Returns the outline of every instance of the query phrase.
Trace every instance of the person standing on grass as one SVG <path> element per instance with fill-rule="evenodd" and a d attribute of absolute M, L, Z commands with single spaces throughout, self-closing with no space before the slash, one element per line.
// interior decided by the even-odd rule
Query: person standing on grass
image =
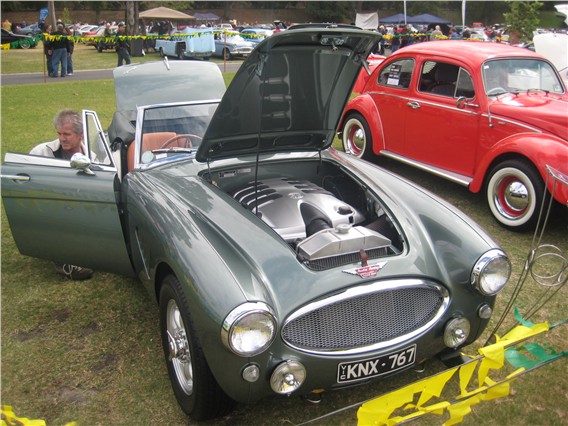
<path fill-rule="evenodd" d="M 50 49 L 50 42 L 47 37 L 51 36 L 52 29 L 51 25 L 43 23 L 41 24 L 43 36 L 42 39 L 43 44 L 44 52 L 46 59 L 47 69 L 49 77 L 53 77 L 52 51 Z"/>
<path fill-rule="evenodd" d="M 67 60 L 70 48 L 69 47 L 69 41 L 63 24 L 58 24 L 56 31 L 52 34 L 52 38 L 49 44 L 48 52 L 52 57 L 52 66 L 53 68 L 52 77 L 58 77 L 59 67 L 61 63 L 61 77 L 65 77 L 67 73 Z"/>
<path fill-rule="evenodd" d="M 59 138 L 55 140 L 38 145 L 31 150 L 30 154 L 35 155 L 70 160 L 73 155 L 77 153 L 87 154 L 87 149 L 83 142 L 83 126 L 81 114 L 69 109 L 63 109 L 57 113 L 54 119 L 54 126 Z M 54 263 L 56 273 L 73 280 L 85 280 L 91 278 L 95 272 L 91 269 L 69 264 Z"/>
<path fill-rule="evenodd" d="M 130 54 L 129 50 L 130 46 L 129 42 L 126 38 L 125 28 L 125 24 L 122 22 L 118 24 L 118 31 L 116 39 L 115 49 L 117 53 L 118 57 L 118 67 L 122 66 L 125 61 L 127 65 L 131 63 Z"/>
<path fill-rule="evenodd" d="M 69 49 L 67 57 L 67 74 L 65 75 L 72 76 L 73 74 L 73 59 L 72 54 L 73 56 L 75 41 L 74 43 L 73 32 L 74 34 L 73 28 L 71 28 L 66 30 L 68 37 L 69 35 L 68 40 Z"/>

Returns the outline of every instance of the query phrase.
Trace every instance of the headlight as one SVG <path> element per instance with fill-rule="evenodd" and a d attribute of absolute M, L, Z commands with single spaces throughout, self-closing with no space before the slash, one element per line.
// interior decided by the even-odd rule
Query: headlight
<path fill-rule="evenodd" d="M 246 357 L 253 356 L 261 353 L 268 348 L 275 336 L 276 324 L 276 320 L 269 306 L 260 302 L 247 302 L 237 307 L 225 318 L 221 333 L 221 338 L 226 347 L 238 355 Z"/>
<path fill-rule="evenodd" d="M 479 291 L 483 294 L 489 296 L 494 295 L 500 291 L 506 284 L 511 274 L 511 265 L 507 257 L 503 251 L 498 249 L 492 249 L 484 254 L 476 263 L 473 269 L 471 277 L 471 282 L 475 287 Z"/>

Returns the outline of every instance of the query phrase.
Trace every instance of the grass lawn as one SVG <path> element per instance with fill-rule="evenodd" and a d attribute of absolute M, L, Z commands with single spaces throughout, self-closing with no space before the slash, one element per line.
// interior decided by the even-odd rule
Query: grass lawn
<path fill-rule="evenodd" d="M 50 426 L 75 421 L 80 425 L 185 425 L 189 423 L 177 405 L 170 386 L 160 344 L 157 307 L 137 281 L 97 271 L 93 279 L 83 282 L 66 281 L 55 274 L 50 262 L 20 255 L 15 246 L 5 214 L 2 209 L 1 328 L 2 404 L 12 405 L 17 415 L 34 419 L 45 419 Z M 26 152 L 38 143 L 55 139 L 52 117 L 61 107 L 96 110 L 105 129 L 109 124 L 115 108 L 113 81 L 103 80 L 1 87 L 1 157 L 8 151 Z M 566 358 L 513 381 L 511 397 L 480 403 L 464 421 L 464 425 L 566 425 L 568 421 L 568 387 Z M 234 425 L 283 425 L 298 424 L 379 395 L 437 372 L 442 368 L 438 361 L 427 362 L 424 373 L 408 371 L 372 384 L 336 392 L 326 392 L 320 404 L 313 404 L 298 398 L 273 398 L 250 405 L 238 405 L 236 411 L 227 417 L 203 424 Z M 391 161 L 379 160 L 380 164 L 437 193 L 479 222 L 506 250 L 513 262 L 514 275 L 509 286 L 498 299 L 494 321 L 502 311 L 522 270 L 532 242 L 532 234 L 511 233 L 496 225 L 481 198 L 459 186 Z M 2 73 L 34 66 L 41 72 L 41 49 L 26 51 L 2 52 Z M 81 46 L 76 52 L 77 69 L 113 67 L 116 55 Z M 568 220 L 565 209 L 551 220 L 542 241 L 556 245 L 568 254 Z M 531 320 L 555 322 L 566 319 L 566 288 Z M 531 341 L 552 345 L 558 351 L 568 348 L 565 325 Z M 515 305 L 523 312 L 544 290 L 529 279 Z M 353 425 L 357 423 L 356 408 L 313 422 L 317 425 Z M 444 423 L 440 418 L 432 415 L 417 423 L 426 425 Z M 29 58 L 28 66 L 14 64 L 21 58 Z M 505 323 L 510 326 L 514 321 L 510 314 Z M 466 351 L 473 354 L 476 348 L 472 346 Z M 233 74 L 224 76 L 229 82 Z"/>

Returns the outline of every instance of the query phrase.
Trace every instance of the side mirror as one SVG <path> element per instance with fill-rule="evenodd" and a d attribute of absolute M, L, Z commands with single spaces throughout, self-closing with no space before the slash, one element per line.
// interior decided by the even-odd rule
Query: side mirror
<path fill-rule="evenodd" d="M 466 106 L 473 107 L 479 107 L 479 105 L 467 102 L 467 98 L 464 96 L 460 96 L 456 101 L 456 107 L 460 109 L 464 109 Z"/>
<path fill-rule="evenodd" d="M 90 169 L 91 161 L 88 156 L 81 153 L 75 153 L 71 158 L 70 163 L 70 167 L 82 170 L 85 174 L 92 175 L 96 174 Z"/>
<path fill-rule="evenodd" d="M 461 109 L 465 108 L 466 104 L 466 97 L 464 96 L 459 96 L 456 102 L 456 107 Z"/>

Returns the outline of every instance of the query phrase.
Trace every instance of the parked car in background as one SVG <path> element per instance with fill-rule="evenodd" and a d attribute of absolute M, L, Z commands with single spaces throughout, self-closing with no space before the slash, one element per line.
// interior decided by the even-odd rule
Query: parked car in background
<path fill-rule="evenodd" d="M 14 43 L 15 47 L 23 49 L 35 48 L 38 42 L 32 37 L 28 35 L 16 34 L 1 27 L 1 35 L 0 44 L 10 44 Z"/>
<path fill-rule="evenodd" d="M 360 385 L 413 367 L 434 356 L 459 355 L 460 348 L 476 340 L 488 324 L 497 294 L 507 282 L 511 268 L 506 255 L 479 226 L 440 198 L 375 165 L 330 148 L 342 110 L 364 60 L 378 41 L 377 33 L 350 29 L 302 29 L 282 32 L 263 41 L 243 63 L 226 91 L 218 65 L 204 61 L 149 63 L 119 67 L 114 70 L 117 110 L 107 138 L 94 111 L 84 111 L 85 142 L 89 155 L 78 154 L 69 161 L 8 152 L 2 167 L 2 197 L 15 242 L 22 254 L 138 277 L 159 305 L 162 345 L 173 390 L 181 409 L 197 421 L 226 414 L 237 402 L 248 403 L 272 396 L 298 396 Z"/>
<path fill-rule="evenodd" d="M 362 93 L 348 103 L 339 129 L 345 151 L 359 157 L 372 160 L 378 155 L 384 155 L 433 173 L 465 186 L 475 193 L 483 191 L 492 214 L 502 226 L 514 230 L 530 229 L 537 220 L 546 191 L 547 165 L 568 175 L 568 130 L 567 121 L 568 99 L 565 87 L 554 66 L 544 57 L 528 50 L 497 43 L 482 43 L 462 41 L 437 41 L 411 45 L 384 59 L 367 79 Z M 568 188 L 562 186 L 554 191 L 555 199 L 564 205 L 568 203 Z"/>
<path fill-rule="evenodd" d="M 31 24 L 21 28 L 20 29 L 19 34 L 24 35 L 31 35 L 31 36 L 39 34 L 42 32 L 40 28 L 37 24 Z"/>
<path fill-rule="evenodd" d="M 259 28 L 245 28 L 240 31 L 241 36 L 246 40 L 256 44 L 260 42 L 266 38 L 271 36 L 273 33 L 273 29 Z"/>
<path fill-rule="evenodd" d="M 99 53 L 104 52 L 102 51 L 106 50 L 114 49 L 115 43 L 114 37 L 118 31 L 118 26 L 115 25 L 109 26 L 110 36 L 111 37 L 105 36 L 106 26 L 98 26 L 96 30 L 86 31 L 84 36 L 85 40 L 84 42 L 86 45 L 95 47 Z"/>
<path fill-rule="evenodd" d="M 179 59 L 202 59 L 209 60 L 215 51 L 215 43 L 213 30 L 205 28 L 196 29 L 187 27 L 172 35 L 169 39 L 156 39 L 154 47 L 162 57 L 169 56 L 177 57 Z"/>
<path fill-rule="evenodd" d="M 566 87 L 568 87 L 568 33 L 558 33 L 548 32 L 546 33 L 539 33 L 534 35 L 532 43 L 532 50 L 533 50 L 550 60 L 559 72 L 563 80 Z"/>
<path fill-rule="evenodd" d="M 97 31 L 100 27 L 99 25 L 95 25 L 85 24 L 87 25 L 82 25 L 79 29 L 79 33 L 81 37 L 90 36 L 91 36 L 95 35 Z"/>
<path fill-rule="evenodd" d="M 248 56 L 256 45 L 256 43 L 245 39 L 236 32 L 222 32 L 215 40 L 215 56 L 221 57 L 227 60 L 237 58 L 244 58 Z"/>

